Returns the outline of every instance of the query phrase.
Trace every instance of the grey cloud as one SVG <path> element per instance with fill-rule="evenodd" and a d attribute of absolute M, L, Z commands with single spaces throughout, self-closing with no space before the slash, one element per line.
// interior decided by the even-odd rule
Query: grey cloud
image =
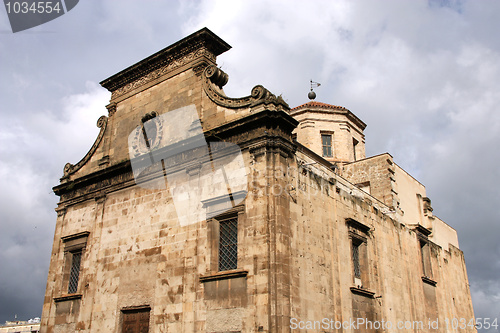
<path fill-rule="evenodd" d="M 500 182 L 497 164 L 500 159 L 500 150 L 495 147 L 500 135 L 500 117 L 497 109 L 500 104 L 500 41 L 493 32 L 499 31 L 500 3 L 470 1 L 429 3 L 424 1 L 359 2 L 339 1 L 298 2 L 262 1 L 141 2 L 123 1 L 82 2 L 69 13 L 28 33 L 0 34 L 2 61 L 0 122 L 9 125 L 0 130 L 0 208 L 0 266 L 8 268 L 0 270 L 0 322 L 11 319 L 14 313 L 25 318 L 40 314 L 55 221 L 54 209 L 57 199 L 49 190 L 57 183 L 66 162 L 75 163 L 87 152 L 98 132 L 95 122 L 106 110 L 108 95 L 96 83 L 204 26 L 208 27 L 234 47 L 217 60 L 231 77 L 225 92 L 232 97 L 247 95 L 255 84 L 262 84 L 276 94 L 282 94 L 292 107 L 306 102 L 310 78 L 323 84 L 316 90 L 319 101 L 348 107 L 367 123 L 367 154 L 389 151 L 398 163 L 425 184 L 436 214 L 458 230 L 460 245 L 465 254 L 475 309 L 477 317 L 500 317 L 500 249 L 495 236 L 500 233 L 498 206 Z M 6 17 L 0 17 L 0 29 L 6 26 Z"/>

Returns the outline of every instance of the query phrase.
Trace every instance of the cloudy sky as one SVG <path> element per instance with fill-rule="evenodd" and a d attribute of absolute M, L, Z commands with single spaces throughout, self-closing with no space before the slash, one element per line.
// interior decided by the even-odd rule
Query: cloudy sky
<path fill-rule="evenodd" d="M 99 116 L 105 114 L 110 95 L 98 82 L 203 27 L 208 27 L 234 48 L 217 59 L 230 78 L 225 90 L 230 97 L 247 96 L 254 85 L 261 84 L 276 94 L 282 94 L 291 107 L 307 102 L 310 78 L 322 84 L 316 91 L 319 101 L 347 107 L 369 125 L 366 130 L 367 156 L 390 151 L 397 163 L 425 184 L 436 214 L 457 230 L 461 249 L 465 254 L 475 313 L 480 318 L 500 318 L 500 173 L 498 165 L 500 158 L 500 56 L 500 1 L 272 1 L 82 1 L 66 15 L 36 28 L 13 34 L 5 10 L 0 8 L 0 228 L 0 323 L 14 318 L 27 319 L 41 315 L 41 311 L 56 217 L 54 210 L 58 199 L 50 189 L 59 182 L 65 162 L 76 163 L 87 153 L 99 131 L 95 124 Z"/>

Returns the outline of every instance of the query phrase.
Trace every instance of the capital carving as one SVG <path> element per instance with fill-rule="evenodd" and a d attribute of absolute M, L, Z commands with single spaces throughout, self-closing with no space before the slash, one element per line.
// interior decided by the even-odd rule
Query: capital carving
<path fill-rule="evenodd" d="M 65 207 L 61 207 L 63 208 L 56 208 L 57 217 L 61 217 L 65 215 L 67 211 L 67 208 Z"/>
<path fill-rule="evenodd" d="M 108 111 L 108 116 L 112 116 L 116 112 L 116 108 L 117 104 L 113 102 L 113 103 L 108 104 L 106 107 Z"/>

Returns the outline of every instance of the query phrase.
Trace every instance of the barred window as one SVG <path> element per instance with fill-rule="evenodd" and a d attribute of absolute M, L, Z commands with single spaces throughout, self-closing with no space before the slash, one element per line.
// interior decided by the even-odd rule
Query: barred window
<path fill-rule="evenodd" d="M 76 293 L 78 289 L 78 285 L 80 270 L 81 259 L 82 255 L 82 251 L 80 249 L 80 251 L 72 253 L 71 267 L 69 280 L 68 289 L 68 293 Z"/>
<path fill-rule="evenodd" d="M 362 243 L 354 239 L 352 241 L 352 258 L 355 278 L 361 278 L 361 271 L 359 255 L 360 246 Z"/>
<path fill-rule="evenodd" d="M 81 272 L 81 267 L 82 257 L 84 253 L 89 233 L 88 231 L 78 233 L 62 237 L 61 238 L 64 245 L 64 255 L 63 280 L 62 292 L 66 290 L 68 294 L 73 294 L 78 292 L 78 284 Z"/>
<path fill-rule="evenodd" d="M 238 221 L 237 217 L 226 220 L 220 221 L 219 226 L 219 271 L 231 270 L 237 268 L 237 248 L 238 242 L 237 237 L 238 229 L 237 225 Z"/>
<path fill-rule="evenodd" d="M 331 157 L 333 156 L 332 151 L 332 135 L 328 134 L 322 134 L 321 136 L 322 140 L 323 156 L 326 157 Z"/>

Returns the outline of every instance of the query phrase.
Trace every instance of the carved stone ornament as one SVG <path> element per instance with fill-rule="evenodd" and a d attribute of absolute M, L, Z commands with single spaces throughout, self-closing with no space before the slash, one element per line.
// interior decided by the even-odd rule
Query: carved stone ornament
<path fill-rule="evenodd" d="M 280 105 L 289 108 L 288 104 L 283 99 L 280 95 L 277 97 L 261 85 L 258 85 L 253 88 L 250 96 L 239 98 L 231 98 L 226 96 L 220 88 L 228 82 L 228 75 L 214 65 L 210 65 L 204 70 L 203 87 L 205 92 L 210 99 L 215 103 L 221 106 L 229 108 L 241 108 L 258 105 L 259 103 Z"/>
<path fill-rule="evenodd" d="M 149 153 L 151 149 L 154 149 L 158 147 L 162 139 L 163 135 L 163 123 L 161 117 L 157 117 L 157 112 L 153 111 L 150 113 L 148 113 L 142 117 L 141 122 L 142 122 L 141 126 L 137 126 L 134 131 L 133 139 L 131 148 L 133 152 L 133 156 L 135 157 Z"/>
<path fill-rule="evenodd" d="M 108 118 L 106 116 L 102 116 L 97 120 L 97 125 L 100 129 L 99 134 L 93 145 L 86 155 L 75 165 L 71 164 L 72 163 L 67 163 L 64 168 L 64 174 L 61 180 L 68 178 L 72 174 L 78 170 L 87 163 L 87 162 L 92 156 L 97 148 L 103 137 L 106 129 L 107 125 Z"/>
<path fill-rule="evenodd" d="M 210 65 L 207 62 L 203 61 L 198 64 L 194 66 L 193 67 L 193 71 L 197 77 L 201 76 L 206 67 Z"/>
<path fill-rule="evenodd" d="M 222 89 L 223 86 L 227 84 L 228 80 L 228 75 L 219 68 L 215 66 L 208 66 L 205 70 L 205 75 L 210 81 L 221 89 Z"/>

